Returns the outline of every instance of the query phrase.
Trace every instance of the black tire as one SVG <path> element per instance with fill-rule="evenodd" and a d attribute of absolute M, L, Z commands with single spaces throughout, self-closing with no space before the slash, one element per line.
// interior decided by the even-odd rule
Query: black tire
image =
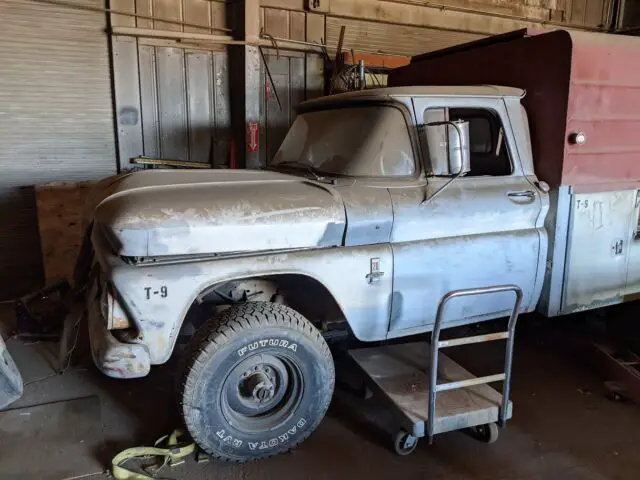
<path fill-rule="evenodd" d="M 479 440 L 485 443 L 490 444 L 495 443 L 499 436 L 499 429 L 497 424 L 493 423 L 488 424 L 480 425 L 473 427 L 474 436 Z"/>
<path fill-rule="evenodd" d="M 411 454 L 416 448 L 418 443 L 418 439 L 404 430 L 400 430 L 394 437 L 394 450 L 398 455 L 402 456 L 406 456 Z"/>
<path fill-rule="evenodd" d="M 319 331 L 299 313 L 285 305 L 261 302 L 252 302 L 232 307 L 201 328 L 193 338 L 182 381 L 181 408 L 186 427 L 197 444 L 210 455 L 219 459 L 238 462 L 268 457 L 288 451 L 306 439 L 316 428 L 324 416 L 331 400 L 335 381 L 334 365 L 331 354 Z"/>

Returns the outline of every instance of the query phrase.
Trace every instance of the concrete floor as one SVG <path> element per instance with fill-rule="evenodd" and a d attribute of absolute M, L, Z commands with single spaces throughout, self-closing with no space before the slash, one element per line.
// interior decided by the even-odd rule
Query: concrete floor
<path fill-rule="evenodd" d="M 391 452 L 391 435 L 379 428 L 376 419 L 384 417 L 374 400 L 362 400 L 339 387 L 327 416 L 318 429 L 307 441 L 292 453 L 264 461 L 235 465 L 215 463 L 197 464 L 191 459 L 185 464 L 163 472 L 161 476 L 179 479 L 326 479 L 359 478 L 377 479 L 398 478 L 513 479 L 637 479 L 640 471 L 640 408 L 632 403 L 614 402 L 606 398 L 602 379 L 581 355 L 579 347 L 585 330 L 579 322 L 542 321 L 534 317 L 524 317 L 519 327 L 515 356 L 513 388 L 514 417 L 495 444 L 485 445 L 462 433 L 440 435 L 432 446 L 423 441 L 411 456 L 400 457 Z M 30 345 L 24 351 L 20 363 L 33 357 L 24 396 L 13 408 L 94 395 L 100 396 L 101 416 L 87 421 L 100 422 L 104 435 L 104 446 L 93 453 L 97 464 L 106 469 L 112 456 L 123 448 L 150 443 L 179 425 L 173 395 L 175 361 L 154 369 L 149 377 L 140 380 L 119 381 L 106 378 L 85 362 L 60 376 L 53 375 L 41 358 L 46 345 Z M 501 371 L 502 347 L 495 341 L 492 345 L 466 347 L 453 357 L 477 375 Z M 96 474 L 89 478 L 108 478 L 107 474 Z"/>

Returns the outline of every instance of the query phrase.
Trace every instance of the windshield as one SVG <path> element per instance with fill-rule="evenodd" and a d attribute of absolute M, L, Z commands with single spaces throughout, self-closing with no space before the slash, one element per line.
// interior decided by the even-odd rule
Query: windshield
<path fill-rule="evenodd" d="M 384 177 L 394 177 L 411 176 L 415 171 L 414 158 L 407 126 L 404 116 L 397 107 L 373 106 L 335 109 L 310 112 L 298 115 L 272 162 L 271 167 L 286 166 L 310 170 L 316 173 L 343 176 Z"/>

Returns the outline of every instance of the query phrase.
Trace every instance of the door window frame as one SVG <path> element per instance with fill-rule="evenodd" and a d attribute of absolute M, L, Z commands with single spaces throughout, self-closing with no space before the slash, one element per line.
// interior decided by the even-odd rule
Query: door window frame
<path fill-rule="evenodd" d="M 413 97 L 416 120 L 416 135 L 418 135 L 418 128 L 424 124 L 423 118 L 426 110 L 439 108 L 458 109 L 470 109 L 487 110 L 495 114 L 501 123 L 504 130 L 504 139 L 512 167 L 512 172 L 508 175 L 482 176 L 462 176 L 456 179 L 456 182 L 463 181 L 476 181 L 484 179 L 490 179 L 509 178 L 525 176 L 517 148 L 515 148 L 515 138 L 509 118 L 506 110 L 506 106 L 502 97 L 470 97 L 458 96 L 454 97 L 440 96 Z M 427 157 L 424 153 L 422 142 L 418 142 L 419 153 L 423 170 L 428 172 Z"/>

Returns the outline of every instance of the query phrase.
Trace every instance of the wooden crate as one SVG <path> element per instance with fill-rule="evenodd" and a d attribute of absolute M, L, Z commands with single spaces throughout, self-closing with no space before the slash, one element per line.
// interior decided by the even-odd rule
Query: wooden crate
<path fill-rule="evenodd" d="M 37 213 L 46 286 L 62 279 L 67 279 L 72 283 L 75 264 L 91 214 L 92 208 L 88 205 L 91 191 L 98 182 L 90 181 L 83 182 L 57 182 L 36 187 L 36 197 Z"/>

